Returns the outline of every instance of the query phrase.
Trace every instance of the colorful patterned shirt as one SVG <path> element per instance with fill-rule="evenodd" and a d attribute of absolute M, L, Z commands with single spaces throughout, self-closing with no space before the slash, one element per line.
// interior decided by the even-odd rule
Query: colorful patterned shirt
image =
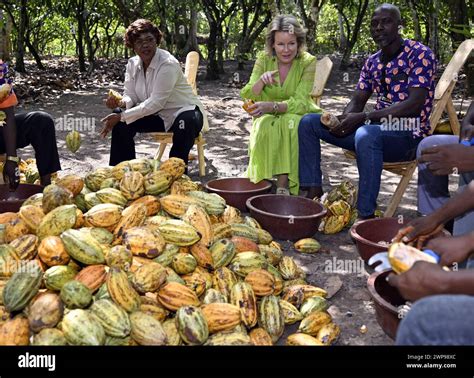
<path fill-rule="evenodd" d="M 12 85 L 9 96 L 0 102 L 0 109 L 4 109 L 18 104 L 17 98 L 15 94 Z M 7 63 L 6 63 L 1 60 L 0 61 L 0 86 L 6 84 L 12 84 L 12 80 L 7 77 L 8 75 L 8 67 Z"/>
<path fill-rule="evenodd" d="M 421 112 L 419 118 L 415 120 L 416 127 L 412 127 L 414 137 L 422 137 L 430 134 L 430 130 L 429 117 L 432 109 L 435 90 L 436 59 L 432 51 L 427 47 L 416 41 L 405 39 L 396 57 L 389 61 L 384 63 L 381 58 L 381 50 L 369 57 L 366 61 L 362 69 L 357 87 L 358 90 L 374 92 L 377 94 L 377 101 L 375 107 L 375 111 L 403 101 L 409 97 L 409 88 L 418 87 L 427 89 L 428 93 Z"/>

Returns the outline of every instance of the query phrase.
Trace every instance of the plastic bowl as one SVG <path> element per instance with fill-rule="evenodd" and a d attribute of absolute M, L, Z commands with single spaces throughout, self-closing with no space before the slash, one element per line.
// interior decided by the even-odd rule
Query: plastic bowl
<path fill-rule="evenodd" d="M 401 295 L 397 289 L 393 287 L 386 281 L 386 277 L 394 271 L 390 270 L 386 270 L 384 271 L 374 273 L 368 277 L 367 287 L 375 305 L 375 310 L 377 322 L 383 330 L 390 338 L 395 339 L 400 320 L 398 307 L 405 304 L 406 300 Z"/>
<path fill-rule="evenodd" d="M 218 179 L 212 180 L 204 185 L 208 192 L 215 193 L 223 197 L 228 205 L 235 207 L 242 211 L 247 212 L 246 202 L 250 197 L 267 193 L 270 191 L 272 184 L 268 181 L 264 180 L 256 184 L 252 183 L 248 178 L 222 178 Z"/>
<path fill-rule="evenodd" d="M 24 201 L 31 196 L 35 194 L 43 192 L 44 187 L 40 185 L 26 184 L 19 184 L 19 185 L 16 191 L 12 192 L 9 191 L 9 186 L 5 184 L 0 185 L 0 213 L 11 212 L 17 212 L 20 208 Z"/>
<path fill-rule="evenodd" d="M 261 225 L 265 229 L 271 233 L 275 238 L 283 240 L 298 240 L 302 238 L 312 237 L 318 231 L 318 227 L 322 219 L 325 215 L 327 211 L 321 204 L 306 198 L 296 196 L 267 194 L 252 197 L 248 199 L 246 204 L 250 211 L 251 216 L 255 218 Z"/>
<path fill-rule="evenodd" d="M 399 218 L 377 218 L 358 222 L 351 227 L 350 234 L 356 245 L 359 254 L 365 262 L 378 252 L 385 252 L 387 251 L 393 237 L 395 237 L 398 231 L 405 224 L 400 222 Z M 385 242 L 389 244 L 379 243 L 381 242 Z"/>

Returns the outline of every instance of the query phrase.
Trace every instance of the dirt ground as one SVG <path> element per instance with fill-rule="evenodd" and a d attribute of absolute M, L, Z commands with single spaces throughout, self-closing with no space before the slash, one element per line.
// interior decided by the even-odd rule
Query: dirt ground
<path fill-rule="evenodd" d="M 303 255 L 295 252 L 290 242 L 283 241 L 284 249 L 305 269 L 309 283 L 326 288 L 329 282 L 341 282 L 341 288 L 330 300 L 331 306 L 330 311 L 341 330 L 338 345 L 386 345 L 394 342 L 383 333 L 376 320 L 374 306 L 366 286 L 367 279 L 372 270 L 360 264 L 361 260 L 346 229 L 336 235 L 315 235 L 325 251 L 314 255 Z M 102 102 L 109 88 L 98 86 L 80 90 L 72 90 L 57 96 L 56 100 L 40 104 L 28 104 L 19 108 L 24 111 L 41 110 L 49 112 L 56 120 L 58 126 L 56 132 L 62 167 L 62 174 L 75 173 L 83 175 L 100 166 L 108 165 L 110 137 L 104 140 L 99 138 L 100 121 L 108 112 Z M 202 178 L 203 182 L 217 177 L 241 176 L 248 162 L 247 147 L 251 119 L 241 108 L 242 102 L 239 96 L 239 89 L 230 85 L 236 66 L 235 62 L 228 62 L 225 67 L 227 72 L 220 81 L 204 81 L 205 67 L 200 67 L 198 78 L 198 89 L 200 97 L 208 112 L 211 131 L 204 135 L 207 142 L 205 149 L 207 175 Z M 360 67 L 356 66 L 347 72 L 343 82 L 343 73 L 334 68 L 322 101 L 323 108 L 340 113 L 349 100 L 357 80 Z M 344 157 L 340 149 L 326 144 L 322 148 L 323 159 L 324 185 L 326 189 L 338 184 L 342 179 L 359 180 L 355 162 Z M 87 117 L 90 121 L 89 129 L 81 131 L 83 143 L 78 152 L 73 154 L 66 149 L 65 142 L 66 130 L 60 130 L 58 119 Z M 397 211 L 397 215 L 402 215 L 409 219 L 416 217 L 416 173 Z M 398 183 L 398 176 L 384 171 L 382 177 L 382 185 L 378 201 L 380 207 L 383 211 Z M 158 144 L 145 135 L 136 136 L 137 157 L 153 157 Z M 356 272 L 330 272 L 325 268 L 336 258 L 363 269 Z M 194 179 L 199 179 L 197 161 L 190 163 L 190 176 Z M 248 69 L 239 72 L 241 82 L 247 82 L 252 65 L 248 64 Z M 32 157 L 32 148 L 27 148 L 19 152 L 23 158 Z M 361 333 L 359 328 L 364 325 L 368 328 L 366 333 Z M 287 327 L 287 333 L 294 332 L 295 326 Z M 460 101 L 455 101 L 456 109 Z"/>

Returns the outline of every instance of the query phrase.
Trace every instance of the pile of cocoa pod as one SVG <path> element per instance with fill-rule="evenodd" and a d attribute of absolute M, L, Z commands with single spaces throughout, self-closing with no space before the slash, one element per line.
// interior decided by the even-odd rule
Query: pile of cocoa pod
<path fill-rule="evenodd" d="M 289 345 L 328 345 L 335 342 L 340 331 L 327 311 L 326 290 L 307 284 L 304 273 L 291 257 L 285 255 L 279 243 L 251 217 L 243 216 L 238 209 L 227 205 L 223 197 L 202 191 L 201 184 L 184 175 L 185 167 L 183 160 L 172 158 L 162 163 L 155 160 L 143 158 L 123 162 L 114 167 L 99 168 L 82 178 L 75 175 L 59 177 L 41 193 L 28 198 L 17 213 L 0 213 L 0 345 L 275 345 L 284 333 L 285 325 L 300 322 L 298 330 L 280 342 Z"/>
<path fill-rule="evenodd" d="M 40 184 L 40 178 L 36 163 L 36 159 L 30 158 L 25 160 L 21 160 L 18 166 L 20 173 L 20 183 L 35 184 Z M 0 162 L 0 182 L 3 183 L 3 179 L 2 175 L 4 164 L 3 162 Z M 55 172 L 52 176 L 53 180 L 57 178 L 57 174 Z"/>

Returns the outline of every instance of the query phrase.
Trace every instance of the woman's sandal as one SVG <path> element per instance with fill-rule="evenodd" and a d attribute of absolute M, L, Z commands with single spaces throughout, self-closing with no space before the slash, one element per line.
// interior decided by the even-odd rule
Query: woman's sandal
<path fill-rule="evenodd" d="M 279 195 L 290 195 L 290 193 L 288 189 L 286 188 L 277 188 L 276 190 L 276 194 Z"/>

